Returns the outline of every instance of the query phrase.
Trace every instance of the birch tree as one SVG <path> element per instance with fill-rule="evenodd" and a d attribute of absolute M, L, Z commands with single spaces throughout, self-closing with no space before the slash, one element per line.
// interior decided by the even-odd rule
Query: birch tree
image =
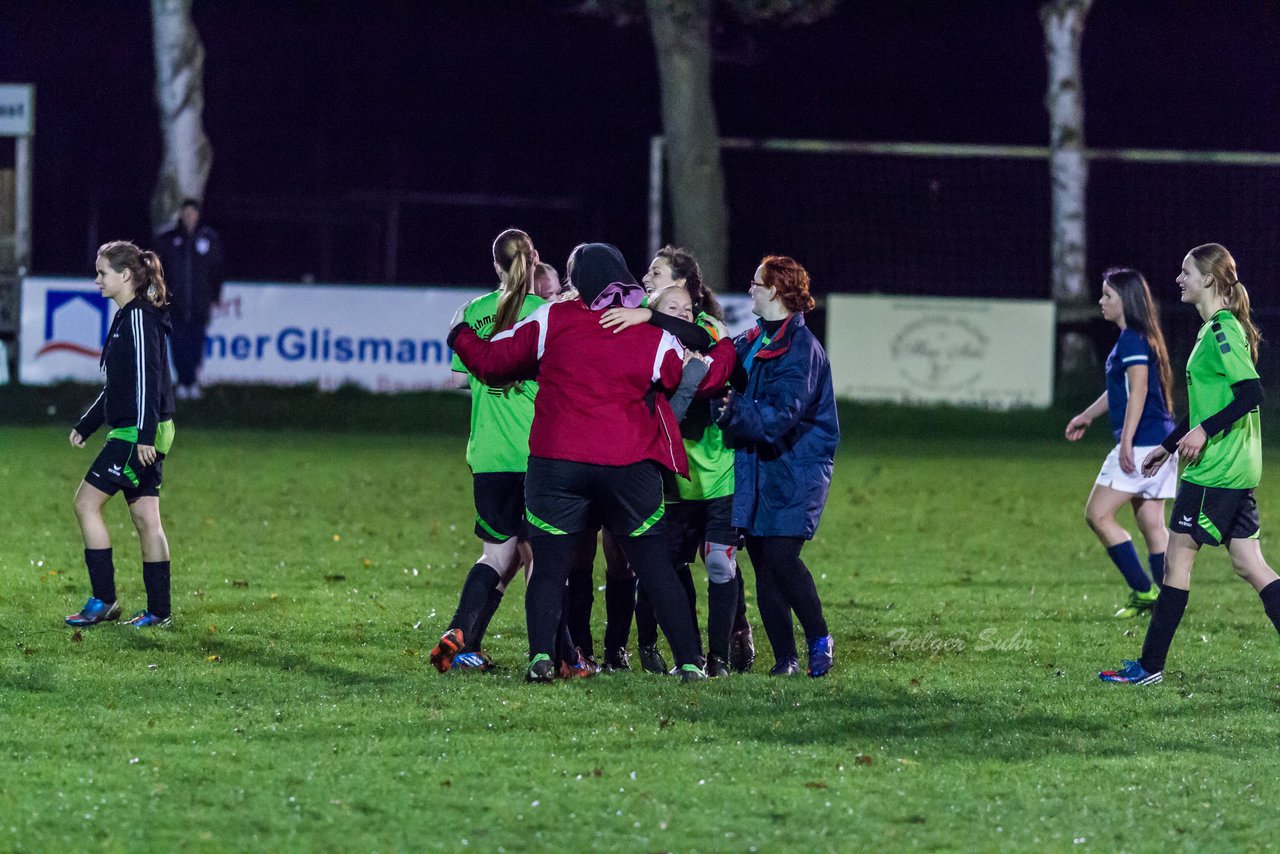
<path fill-rule="evenodd" d="M 1050 0 L 1040 7 L 1040 18 L 1044 32 L 1048 77 L 1046 104 L 1050 119 L 1050 169 L 1052 189 L 1052 295 L 1060 310 L 1087 303 L 1088 297 L 1085 279 L 1086 253 L 1086 197 L 1088 170 L 1085 150 L 1083 84 L 1080 57 L 1085 18 L 1094 0 Z M 1089 360 L 1088 343 L 1080 332 L 1063 335 L 1060 365 L 1066 373 L 1081 369 Z"/>
<path fill-rule="evenodd" d="M 152 229 L 157 232 L 173 220 L 184 198 L 202 199 L 212 162 L 212 149 L 203 126 L 203 79 L 204 49 L 191 14 L 192 0 L 151 0 L 156 74 L 156 93 L 163 139 L 163 160 L 151 204 Z"/>

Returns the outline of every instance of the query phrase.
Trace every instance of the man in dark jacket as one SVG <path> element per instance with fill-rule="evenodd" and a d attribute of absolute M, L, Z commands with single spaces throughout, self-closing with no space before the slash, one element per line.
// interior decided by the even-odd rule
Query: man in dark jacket
<path fill-rule="evenodd" d="M 220 238 L 214 230 L 201 222 L 201 206 L 197 199 L 185 199 L 176 224 L 156 237 L 156 250 L 162 261 L 166 283 L 171 298 L 170 313 L 172 321 L 172 355 L 177 374 L 177 399 L 198 399 L 200 395 L 197 373 L 204 354 L 205 336 L 212 305 L 220 301 L 223 278 L 223 251 Z"/>

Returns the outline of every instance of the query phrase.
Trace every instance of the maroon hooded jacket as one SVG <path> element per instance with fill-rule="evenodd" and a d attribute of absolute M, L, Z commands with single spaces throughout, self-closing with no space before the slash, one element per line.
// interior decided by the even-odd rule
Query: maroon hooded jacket
<path fill-rule="evenodd" d="M 676 419 L 667 398 L 677 388 L 682 371 L 684 348 L 673 335 L 649 324 L 638 326 L 616 333 L 599 325 L 601 313 L 576 300 L 544 305 L 509 329 L 484 341 L 468 327 L 457 326 L 452 346 L 468 369 L 485 384 L 494 385 L 520 380 L 536 380 L 539 384 L 530 439 L 530 456 L 620 467 L 648 459 L 687 477 L 687 461 Z M 712 394 L 726 384 L 736 359 L 732 344 L 726 337 L 710 352 L 711 367 L 699 385 L 699 393 Z"/>

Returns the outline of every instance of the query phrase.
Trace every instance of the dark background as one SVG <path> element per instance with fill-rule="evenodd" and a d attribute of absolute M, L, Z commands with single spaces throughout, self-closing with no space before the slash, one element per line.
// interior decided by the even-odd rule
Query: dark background
<path fill-rule="evenodd" d="M 205 123 L 216 158 L 206 195 L 206 219 L 224 234 L 232 279 L 369 281 L 381 279 L 387 192 L 514 196 L 499 205 L 424 204 L 403 206 L 398 281 L 413 283 L 486 283 L 492 278 L 487 244 L 501 228 L 514 224 L 532 232 L 545 258 L 561 266 L 571 246 L 584 239 L 617 242 L 636 271 L 644 268 L 649 137 L 660 132 L 660 93 L 648 29 L 580 16 L 563 2 L 265 2 L 196 0 L 194 14 L 206 48 Z M 1044 145 L 1048 138 L 1042 34 L 1035 0 L 845 0 L 832 17 L 811 26 L 744 25 L 723 18 L 716 28 L 715 99 L 724 136 Z M 762 253 L 786 252 L 810 264 L 818 290 L 1048 296 L 1048 176 L 1044 163 L 792 157 L 784 160 L 728 155 L 731 230 L 730 284 L 746 281 Z M 160 159 L 149 3 L 12 1 L 0 3 L 0 80 L 37 84 L 34 269 L 43 274 L 87 271 L 97 242 L 121 237 L 148 240 L 148 201 Z M 1183 0 L 1097 0 L 1083 40 L 1088 144 L 1097 147 L 1276 150 L 1280 81 L 1280 4 L 1258 0 L 1224 3 Z M 1245 283 L 1275 280 L 1280 260 L 1271 212 L 1280 170 L 1209 167 L 1138 168 L 1095 163 L 1090 186 L 1090 276 L 1119 261 L 1145 269 L 1155 289 L 1170 288 L 1184 252 L 1196 243 L 1218 239 L 1238 254 Z M 1271 288 L 1254 286 L 1255 303 L 1280 305 Z M 0 143 L 0 165 L 12 149 Z"/>

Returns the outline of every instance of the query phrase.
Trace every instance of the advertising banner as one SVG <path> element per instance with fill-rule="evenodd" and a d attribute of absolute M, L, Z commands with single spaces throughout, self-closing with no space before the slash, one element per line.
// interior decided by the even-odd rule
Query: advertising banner
<path fill-rule="evenodd" d="M 262 284 L 237 282 L 224 285 L 222 303 L 215 308 L 208 330 L 202 376 L 205 384 L 232 383 L 287 385 L 315 383 L 326 390 L 353 383 L 375 392 L 451 388 L 451 352 L 445 342 L 455 310 L 466 302 L 488 291 L 481 288 Z M 99 356 L 116 307 L 84 279 L 29 277 L 23 281 L 20 364 L 20 382 L 37 385 L 69 380 L 100 383 Z M 743 330 L 754 322 L 746 296 L 735 295 L 723 299 L 731 333 Z"/>
<path fill-rule="evenodd" d="M 1046 407 L 1052 404 L 1055 323 L 1053 302 L 1010 300 L 832 295 L 828 300 L 826 344 L 832 366 L 835 395 L 852 400 L 929 404 L 940 403 L 983 406 L 991 408 Z"/>

